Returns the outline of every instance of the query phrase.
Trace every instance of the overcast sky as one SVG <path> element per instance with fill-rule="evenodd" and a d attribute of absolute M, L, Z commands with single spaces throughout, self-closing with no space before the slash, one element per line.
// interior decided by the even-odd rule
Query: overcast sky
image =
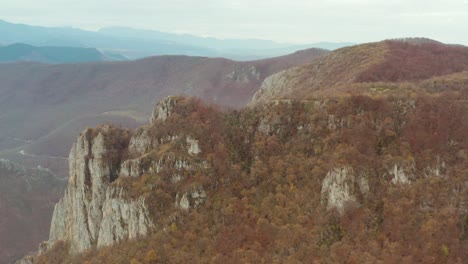
<path fill-rule="evenodd" d="M 400 37 L 427 37 L 450 43 L 458 43 L 468 45 L 468 0 L 163 0 L 0 0 L 0 19 L 13 22 L 47 26 L 69 26 L 93 30 L 108 26 L 123 26 L 172 32 L 179 32 L 223 38 L 260 38 L 292 43 L 306 43 L 322 41 L 365 42 Z"/>

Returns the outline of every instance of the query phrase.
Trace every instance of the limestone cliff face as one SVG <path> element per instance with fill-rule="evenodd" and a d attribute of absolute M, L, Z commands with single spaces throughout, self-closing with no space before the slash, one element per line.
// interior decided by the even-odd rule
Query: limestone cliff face
<path fill-rule="evenodd" d="M 161 121 L 165 121 L 171 114 L 173 111 L 174 107 L 177 103 L 178 98 L 174 96 L 169 96 L 160 101 L 158 105 L 153 111 L 151 121 L 152 124 L 158 120 Z"/>
<path fill-rule="evenodd" d="M 355 172 L 351 167 L 338 167 L 340 168 L 335 168 L 328 172 L 328 173 L 323 181 L 321 193 L 322 197 L 322 203 L 329 209 L 336 208 L 340 214 L 344 214 L 346 203 L 353 202 L 359 202 L 358 197 L 362 197 L 369 193 L 369 187 L 368 180 L 364 176 L 358 175 Z"/>
<path fill-rule="evenodd" d="M 275 74 L 265 79 L 261 87 L 254 95 L 250 104 L 253 105 L 260 103 L 258 102 L 263 102 L 274 99 L 281 99 L 281 95 L 288 89 L 287 87 L 292 78 L 291 76 L 296 68 L 286 70 Z M 294 86 L 290 86 L 290 90 Z"/>
<path fill-rule="evenodd" d="M 194 188 L 186 192 L 179 197 L 179 194 L 176 195 L 176 200 L 175 204 L 176 208 L 179 208 L 185 210 L 189 210 L 190 208 L 194 208 L 202 204 L 206 201 L 207 197 L 205 191 L 200 187 L 198 188 Z"/>
<path fill-rule="evenodd" d="M 345 212 L 347 203 L 359 203 L 372 191 L 367 177 L 363 173 L 359 174 L 350 166 L 332 168 L 327 174 L 322 183 L 321 194 L 322 204 L 329 210 L 335 208 L 341 215 Z M 443 177 L 446 169 L 445 162 L 441 161 L 440 157 L 436 157 L 435 162 L 420 172 L 417 172 L 415 161 L 400 161 L 392 164 L 384 176 L 389 178 L 392 185 L 399 186 L 408 185 L 417 180 L 417 179 L 435 177 Z"/>
<path fill-rule="evenodd" d="M 421 170 L 418 171 L 416 167 L 417 164 L 413 161 L 401 161 L 397 162 L 391 166 L 388 170 L 388 175 L 392 178 L 391 183 L 397 185 L 410 184 L 418 179 L 437 177 L 444 177 L 446 172 L 446 163 L 441 160 L 439 156 L 436 156 L 434 160 L 430 164 L 426 166 Z"/>
<path fill-rule="evenodd" d="M 409 184 L 415 177 L 415 166 L 414 162 L 407 162 L 405 163 L 395 164 L 390 168 L 388 172 L 391 177 L 392 175 L 392 179 L 391 182 L 394 184 Z"/>
<path fill-rule="evenodd" d="M 145 235 L 152 224 L 148 216 L 148 212 L 143 199 L 128 201 L 122 199 L 122 191 L 110 185 L 118 176 L 122 155 L 119 149 L 128 145 L 129 136 L 126 132 L 107 127 L 101 129 L 97 130 L 89 129 L 82 133 L 72 148 L 69 158 L 70 174 L 68 187 L 64 196 L 55 207 L 52 221 L 49 241 L 50 245 L 60 240 L 69 242 L 71 252 L 80 252 L 93 246 L 109 245 L 126 238 L 133 238 L 139 235 Z"/>
<path fill-rule="evenodd" d="M 125 239 L 132 239 L 137 237 L 146 235 L 153 226 L 152 222 L 148 216 L 148 211 L 143 198 L 132 201 L 128 201 L 122 198 L 122 190 L 109 188 L 106 193 L 106 197 L 102 209 L 102 219 L 99 231 L 97 247 L 111 245 L 118 241 Z"/>
<path fill-rule="evenodd" d="M 154 224 L 144 197 L 129 196 L 125 188 L 115 182 L 123 177 L 139 177 L 145 174 L 164 174 L 169 183 L 176 184 L 192 173 L 195 169 L 204 168 L 208 166 L 198 155 L 203 152 L 198 140 L 192 136 L 185 133 L 161 136 L 155 135 L 159 125 L 171 116 L 180 97 L 168 97 L 160 102 L 155 108 L 150 125 L 139 129 L 134 132 L 106 126 L 94 129 L 88 129 L 81 133 L 71 150 L 69 157 L 69 179 L 68 186 L 62 199 L 56 204 L 52 219 L 49 240 L 40 245 L 39 255 L 48 250 L 59 241 L 66 241 L 70 247 L 70 253 L 78 253 L 90 248 L 112 245 L 122 240 L 131 239 L 146 235 L 155 228 Z M 173 200 L 174 208 L 182 210 L 189 210 L 206 202 L 207 196 L 202 186 L 197 186 L 181 190 L 174 195 Z M 185 151 L 177 153 L 166 150 L 169 145 L 178 143 Z M 34 256 L 28 256 L 20 260 L 34 262 Z"/>

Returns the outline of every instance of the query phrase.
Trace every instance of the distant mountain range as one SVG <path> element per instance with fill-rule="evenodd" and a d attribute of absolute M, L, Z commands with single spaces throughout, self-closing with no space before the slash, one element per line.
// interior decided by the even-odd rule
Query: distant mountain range
<path fill-rule="evenodd" d="M 352 43 L 315 43 L 304 45 L 296 45 L 276 42 L 268 40 L 234 39 L 220 39 L 200 37 L 191 35 L 167 33 L 156 31 L 132 29 L 119 27 L 105 28 L 95 32 L 72 28 L 57 28 L 33 26 L 21 24 L 15 24 L 0 20 L 0 43 L 7 45 L 17 43 L 22 43 L 35 46 L 54 46 L 95 48 L 105 55 L 112 58 L 117 54 L 130 59 L 134 59 L 157 55 L 182 55 L 216 57 L 222 57 L 240 60 L 248 60 L 265 58 L 284 55 L 308 48 L 335 49 L 354 44 Z"/>
<path fill-rule="evenodd" d="M 38 47 L 26 44 L 14 44 L 6 46 L 0 46 L 0 63 L 22 61 L 31 61 L 49 63 L 68 63 L 85 62 L 102 61 L 121 60 L 125 60 L 125 57 L 120 56 L 106 56 L 94 48 L 59 47 L 54 47 L 50 46 L 46 47 Z"/>

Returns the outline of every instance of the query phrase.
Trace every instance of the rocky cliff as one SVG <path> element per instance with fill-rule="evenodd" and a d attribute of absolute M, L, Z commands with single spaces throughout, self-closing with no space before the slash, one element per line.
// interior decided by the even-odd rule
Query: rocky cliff
<path fill-rule="evenodd" d="M 133 239 L 147 235 L 155 227 L 144 196 L 131 197 L 117 181 L 126 177 L 139 177 L 145 174 L 169 172 L 169 182 L 176 183 L 182 180 L 193 168 L 207 165 L 200 161 L 192 162 L 201 151 L 198 140 L 182 133 L 178 135 L 159 137 L 153 134 L 156 126 L 165 121 L 173 112 L 178 101 L 183 99 L 176 97 L 167 97 L 158 104 L 154 111 L 150 125 L 139 129 L 133 133 L 106 125 L 93 129 L 89 128 L 82 132 L 72 147 L 69 157 L 69 183 L 64 195 L 55 206 L 51 226 L 49 240 L 41 244 L 39 254 L 46 252 L 58 242 L 65 242 L 69 247 L 69 252 L 73 254 L 79 253 L 91 248 L 113 245 L 122 240 Z M 175 193 L 173 200 L 174 207 L 186 210 L 204 203 L 206 196 L 202 186 Z M 161 148 L 183 140 L 184 154 L 176 155 L 172 153 L 165 153 Z M 21 260 L 26 263 L 34 261 L 34 256 L 29 256 Z"/>
<path fill-rule="evenodd" d="M 48 244 L 52 245 L 57 241 L 66 241 L 70 243 L 70 252 L 80 252 L 93 246 L 110 245 L 125 238 L 134 238 L 140 235 L 146 235 L 152 224 L 148 216 L 148 212 L 143 199 L 128 201 L 122 198 L 122 190 L 110 185 L 119 177 L 121 163 L 123 158 L 123 151 L 129 144 L 130 136 L 128 131 L 122 131 L 106 126 L 98 129 L 88 129 L 84 131 L 73 146 L 69 157 L 70 171 L 69 184 L 64 196 L 55 207 Z"/>
<path fill-rule="evenodd" d="M 123 238 L 135 237 L 141 234 L 146 234 L 151 223 L 147 216 L 147 211 L 143 200 L 127 201 L 121 199 L 121 192 L 110 185 L 118 177 L 119 167 L 122 157 L 121 147 L 128 145 L 129 137 L 128 131 L 120 131 L 107 126 L 97 129 L 88 129 L 84 131 L 73 145 L 69 158 L 69 164 L 70 172 L 68 186 L 64 195 L 55 206 L 52 219 L 49 240 L 41 244 L 39 253 L 43 253 L 60 241 L 69 243 L 71 252 L 77 253 L 97 245 L 108 245 L 116 242 Z M 33 256 L 21 260 L 26 263 L 28 258 L 32 263 Z"/>
<path fill-rule="evenodd" d="M 49 241 L 41 246 L 41 255 L 33 259 L 39 263 L 111 263 L 136 260 L 143 263 L 230 262 L 286 262 L 306 262 L 312 255 L 326 262 L 342 263 L 342 250 L 361 250 L 355 258 L 358 263 L 379 263 L 395 255 L 393 249 L 406 253 L 409 245 L 418 244 L 417 254 L 424 257 L 408 258 L 411 262 L 449 259 L 453 260 L 466 255 L 468 219 L 467 214 L 466 142 L 464 132 L 468 126 L 466 106 L 458 101 L 441 97 L 416 98 L 351 96 L 343 98 L 326 98 L 308 101 L 281 100 L 238 111 L 224 112 L 193 99 L 169 96 L 158 104 L 148 125 L 131 132 L 107 126 L 84 131 L 73 146 L 70 156 L 70 179 L 66 193 L 55 209 Z M 440 253 L 445 246 L 453 253 Z M 367 245 L 372 245 L 374 251 L 369 255 Z"/>

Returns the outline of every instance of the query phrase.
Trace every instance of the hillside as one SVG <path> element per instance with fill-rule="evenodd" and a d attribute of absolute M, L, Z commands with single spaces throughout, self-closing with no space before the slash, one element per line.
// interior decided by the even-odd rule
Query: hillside
<path fill-rule="evenodd" d="M 34 250 L 37 246 L 37 242 L 47 235 L 55 202 L 62 194 L 63 187 L 66 185 L 66 179 L 59 179 L 48 170 L 41 167 L 30 169 L 20 165 L 4 159 L 0 159 L 0 257 L 0 263 L 9 263 L 21 257 L 25 251 L 29 251 Z"/>
<path fill-rule="evenodd" d="M 166 97 L 149 113 L 150 123 L 134 130 L 109 125 L 88 128 L 79 135 L 69 154 L 69 183 L 64 195 L 55 208 L 48 241 L 41 244 L 38 253 L 25 258 L 23 263 L 202 263 L 305 263 L 312 259 L 322 263 L 460 263 L 468 257 L 468 172 L 466 132 L 468 128 L 468 72 L 464 67 L 465 47 L 448 45 L 421 39 L 408 39 L 365 44 L 324 54 L 310 64 L 290 69 L 267 78 L 261 73 L 280 71 L 285 60 L 296 63 L 315 51 L 306 51 L 282 58 L 244 63 L 220 59 L 177 57 L 170 56 L 138 61 L 153 66 L 139 69 L 139 77 L 150 75 L 142 69 L 157 68 L 159 83 L 175 86 L 169 77 L 178 75 L 177 81 L 183 81 L 188 68 L 197 77 L 213 74 L 213 81 L 197 81 L 201 85 L 180 94 L 197 95 L 202 98 Z M 138 107 L 102 112 L 115 117 L 120 116 L 135 120 L 142 116 Z M 239 92 L 229 97 L 215 97 L 217 89 Z M 250 107 L 242 108 L 257 89 L 264 78 L 262 90 L 257 92 Z M 94 99 L 112 98 L 116 86 L 105 86 L 106 96 Z M 163 96 L 150 90 L 140 90 L 150 106 L 148 95 Z M 254 83 L 258 85 L 247 94 L 241 89 L 229 90 L 242 84 L 246 90 Z M 211 104 L 229 102 L 235 109 L 220 108 Z M 424 67 L 414 67 L 415 60 L 424 61 Z M 137 79 L 129 72 L 124 78 Z M 131 106 L 142 106 L 143 99 Z M 52 105 L 57 98 L 47 97 Z M 184 61 L 183 67 L 172 60 Z M 100 67 L 92 71 L 104 74 Z"/>
<path fill-rule="evenodd" d="M 39 165 L 51 169 L 57 176 L 64 177 L 68 175 L 67 155 L 72 144 L 84 128 L 105 123 L 110 123 L 120 127 L 135 128 L 145 123 L 151 115 L 154 102 L 170 94 L 185 94 L 197 96 L 209 102 L 217 102 L 226 106 L 239 107 L 246 104 L 267 76 L 284 69 L 311 61 L 327 51 L 312 49 L 281 57 L 253 62 L 238 62 L 220 58 L 214 59 L 199 57 L 173 56 L 154 57 L 138 61 L 50 65 L 35 63 L 24 63 L 0 64 L 0 158 L 6 158 L 27 167 L 35 167 Z M 36 194 L 24 193 L 33 200 L 25 200 L 25 207 L 37 206 L 34 197 L 49 197 L 47 208 L 43 210 L 43 218 L 35 221 L 43 224 L 42 229 L 29 229 L 35 226 L 27 221 L 17 221 L 17 219 L 29 219 L 29 214 L 25 211 L 2 215 L 5 226 L 0 232 L 0 237 L 10 237 L 9 230 L 23 229 L 29 236 L 17 235 L 18 244 L 2 247 L 5 251 L 0 252 L 0 259 L 18 255 L 18 248 L 22 248 L 23 252 L 46 238 L 46 233 L 49 228 L 52 205 L 58 201 L 58 195 L 50 196 L 49 189 L 39 189 Z M 5 188 L 23 189 L 26 185 L 25 181 L 14 185 L 5 182 Z M 60 185 L 58 193 L 63 190 L 64 185 Z"/>
<path fill-rule="evenodd" d="M 65 156 L 72 141 L 87 123 L 91 125 L 106 122 L 133 127 L 146 121 L 155 101 L 172 94 L 183 94 L 193 96 L 228 107 L 239 107 L 245 105 L 259 88 L 265 78 L 276 72 L 312 61 L 327 51 L 311 49 L 286 56 L 263 60 L 247 62 L 240 62 L 219 58 L 172 56 L 153 57 L 137 61 L 55 65 L 47 65 L 32 63 L 0 64 L 0 147 L 7 149 L 21 148 L 32 154 L 41 154 L 53 156 Z"/>
<path fill-rule="evenodd" d="M 419 82 L 435 77 L 468 71 L 468 47 L 457 45 L 448 45 L 426 39 L 404 39 L 402 40 L 388 40 L 380 42 L 358 45 L 341 49 L 331 52 L 313 63 L 281 72 L 266 79 L 261 89 L 254 97 L 254 103 L 280 99 L 302 99 L 321 94 L 330 94 L 356 92 L 360 93 L 369 92 L 371 88 L 376 88 L 376 86 L 370 86 L 369 83 L 378 83 L 378 86 L 399 86 L 403 84 L 413 83 L 417 86 Z"/>
<path fill-rule="evenodd" d="M 322 263 L 461 263 L 468 258 L 468 170 L 467 153 L 468 109 L 458 93 L 429 95 L 421 93 L 410 96 L 365 96 L 329 97 L 312 100 L 276 102 L 237 111 L 224 111 L 205 105 L 198 100 L 169 96 L 156 106 L 149 124 L 133 131 L 107 126 L 84 130 L 69 153 L 70 175 L 67 191 L 55 208 L 49 240 L 41 244 L 40 256 L 29 256 L 23 260 L 38 263 L 303 263 L 312 260 Z"/>
<path fill-rule="evenodd" d="M 30 61 L 46 63 L 75 63 L 86 62 L 103 61 L 114 60 L 114 58 L 107 57 L 94 48 L 84 48 L 62 47 L 37 47 L 25 44 L 14 44 L 0 47 L 0 63 L 23 61 Z"/>

